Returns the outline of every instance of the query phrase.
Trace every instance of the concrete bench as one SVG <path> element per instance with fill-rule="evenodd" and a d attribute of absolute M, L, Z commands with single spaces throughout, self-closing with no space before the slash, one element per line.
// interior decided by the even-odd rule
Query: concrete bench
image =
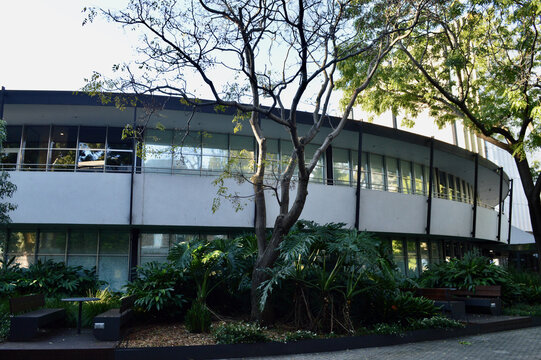
<path fill-rule="evenodd" d="M 464 290 L 458 290 L 454 291 L 455 299 L 464 301 L 466 306 L 466 311 L 476 313 L 488 313 L 494 315 L 501 315 L 501 286 L 497 285 L 492 285 L 490 286 L 477 286 L 474 291 Z"/>
<path fill-rule="evenodd" d="M 428 299 L 433 300 L 436 306 L 440 308 L 444 313 L 448 314 L 451 318 L 456 319 L 463 319 L 466 313 L 465 302 L 463 301 L 454 299 L 454 294 L 455 289 L 449 288 L 419 288 L 415 290 L 416 296 L 421 296 Z"/>
<path fill-rule="evenodd" d="M 96 316 L 94 320 L 93 334 L 97 339 L 105 341 L 113 341 L 120 340 L 122 327 L 126 326 L 131 319 L 133 315 L 132 307 L 136 299 L 133 295 L 121 299 L 121 303 L 120 308 L 111 309 Z"/>
<path fill-rule="evenodd" d="M 38 329 L 52 325 L 62 324 L 65 320 L 66 312 L 64 308 L 49 308 L 51 309 L 42 308 L 45 304 L 45 298 L 43 294 L 38 294 L 12 298 L 9 300 L 11 316 L 10 321 L 10 328 L 9 341 L 24 341 L 32 339 L 38 333 Z M 15 315 L 19 313 L 23 314 Z"/>

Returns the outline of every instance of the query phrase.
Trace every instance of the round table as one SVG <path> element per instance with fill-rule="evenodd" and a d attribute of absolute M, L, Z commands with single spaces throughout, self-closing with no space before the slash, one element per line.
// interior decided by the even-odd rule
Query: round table
<path fill-rule="evenodd" d="M 78 302 L 79 304 L 78 313 L 77 330 L 77 334 L 81 334 L 81 328 L 82 308 L 82 304 L 83 302 L 96 301 L 100 300 L 100 298 L 92 297 L 72 297 L 68 298 L 62 298 L 61 301 L 70 302 Z"/>

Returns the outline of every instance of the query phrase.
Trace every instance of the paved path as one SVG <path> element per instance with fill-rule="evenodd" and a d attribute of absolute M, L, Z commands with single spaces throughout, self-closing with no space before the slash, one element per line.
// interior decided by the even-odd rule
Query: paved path
<path fill-rule="evenodd" d="M 380 347 L 325 353 L 294 355 L 271 357 L 248 358 L 244 360 L 283 360 L 287 359 L 298 360 L 358 360 L 373 359 L 396 360 L 438 360 L 447 359 L 451 360 L 464 359 L 497 360 L 525 360 L 541 360 L 541 327 L 533 327 L 524 329 L 500 332 L 452 339 L 407 344 L 385 347 Z"/>

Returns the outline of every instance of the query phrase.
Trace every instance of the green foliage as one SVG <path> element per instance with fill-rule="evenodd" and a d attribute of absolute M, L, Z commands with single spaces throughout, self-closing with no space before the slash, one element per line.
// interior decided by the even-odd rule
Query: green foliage
<path fill-rule="evenodd" d="M 465 328 L 464 324 L 458 321 L 442 316 L 432 316 L 427 318 L 415 319 L 411 319 L 406 322 L 380 323 L 374 324 L 371 328 L 362 327 L 357 330 L 357 334 L 361 335 L 374 334 L 404 336 L 407 331 L 411 331 L 425 329 L 446 329 Z"/>
<path fill-rule="evenodd" d="M 312 339 L 316 339 L 320 337 L 315 333 L 310 331 L 302 330 L 298 330 L 294 332 L 288 332 L 286 333 L 284 338 L 284 342 L 288 343 L 289 342 L 294 342 L 302 340 Z"/>
<path fill-rule="evenodd" d="M 0 342 L 4 341 L 7 337 L 9 335 L 10 325 L 10 317 L 8 300 L 6 299 L 0 299 Z"/>
<path fill-rule="evenodd" d="M 50 297 L 56 297 L 74 295 L 79 295 L 91 291 L 95 291 L 106 282 L 97 279 L 95 270 L 84 269 L 80 266 L 68 266 L 63 263 L 50 260 L 45 262 L 38 261 L 27 268 L 22 268 L 10 259 L 0 270 L 0 297 L 12 296 L 16 294 L 42 293 Z"/>
<path fill-rule="evenodd" d="M 452 287 L 474 291 L 476 286 L 483 285 L 501 285 L 509 282 L 509 275 L 505 269 L 492 263 L 489 258 L 481 256 L 475 252 L 469 252 L 464 255 L 463 259 L 458 259 L 454 258 L 447 262 L 443 262 L 438 264 L 430 264 L 428 270 L 423 273 L 419 281 L 422 287 Z"/>
<path fill-rule="evenodd" d="M 193 301 L 191 308 L 187 312 L 185 316 L 185 323 L 186 327 L 190 332 L 195 333 L 205 333 L 209 332 L 211 325 L 211 316 L 210 312 L 205 304 L 198 301 Z"/>
<path fill-rule="evenodd" d="M 17 188 L 18 187 L 9 180 L 10 176 L 8 172 L 2 170 L 0 173 L 0 200 L 12 197 Z M 8 202 L 0 202 L 0 223 L 8 223 L 11 221 L 8 213 L 18 208 L 15 204 Z M 3 149 L 3 143 L 7 136 L 6 131 L 6 122 L 0 119 L 0 151 L 4 150 Z M 0 253 L 2 249 L 2 243 L 0 240 Z"/>
<path fill-rule="evenodd" d="M 526 316 L 541 316 L 541 304 L 539 303 L 531 305 L 532 304 L 520 304 L 514 304 L 510 306 L 503 307 L 503 315 Z"/>
<path fill-rule="evenodd" d="M 186 300 L 183 295 L 178 292 L 178 284 L 183 280 L 183 273 L 171 264 L 167 263 L 162 264 L 154 262 L 151 262 L 137 268 L 138 278 L 126 285 L 127 293 L 136 297 L 135 305 L 142 308 L 145 312 L 158 313 L 162 312 L 170 314 L 177 314 L 181 309 Z"/>
<path fill-rule="evenodd" d="M 212 329 L 212 333 L 215 339 L 218 344 L 227 344 L 250 343 L 266 342 L 271 340 L 264 334 L 264 329 L 257 324 L 240 322 L 238 323 L 223 323 L 213 327 Z"/>
<path fill-rule="evenodd" d="M 380 241 L 367 233 L 362 233 L 352 230 L 343 229 L 343 224 L 329 224 L 322 226 L 306 221 L 298 221 L 279 247 L 279 258 L 273 268 L 268 270 L 268 279 L 260 286 L 261 294 L 260 306 L 263 307 L 276 289 L 280 288 L 281 293 L 291 293 L 292 306 L 281 304 L 281 307 L 292 308 L 296 326 L 327 332 L 332 331 L 353 332 L 353 323 L 350 315 L 352 300 L 387 291 L 396 291 L 398 275 L 386 248 Z M 280 301 L 289 301 L 281 298 Z"/>
<path fill-rule="evenodd" d="M 403 292 L 405 293 L 400 293 L 387 301 L 387 309 L 382 315 L 382 320 L 391 322 L 395 321 L 404 324 L 419 319 L 430 318 L 439 313 L 439 309 L 435 306 L 434 301 L 421 297 L 415 297 L 411 292 Z"/>

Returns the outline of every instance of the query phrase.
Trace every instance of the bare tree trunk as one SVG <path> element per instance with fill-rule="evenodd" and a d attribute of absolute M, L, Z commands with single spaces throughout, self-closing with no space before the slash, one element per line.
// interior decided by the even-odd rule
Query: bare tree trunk
<path fill-rule="evenodd" d="M 251 285 L 251 319 L 254 321 L 262 321 L 262 315 L 264 311 L 261 311 L 259 302 L 260 298 L 260 286 L 262 282 L 269 278 L 264 269 L 272 268 L 279 254 L 277 249 L 284 237 L 299 218 L 305 203 L 308 193 L 307 189 L 309 180 L 307 179 L 299 179 L 297 186 L 297 192 L 295 200 L 290 210 L 286 213 L 281 212 L 277 217 L 274 225 L 271 237 L 263 252 L 259 249 L 258 257 L 254 266 L 254 270 L 252 274 Z M 262 216 L 258 212 L 257 217 Z"/>
<path fill-rule="evenodd" d="M 541 187 L 541 180 L 539 177 L 535 184 L 532 178 L 531 169 L 526 159 L 522 159 L 514 158 L 519 172 L 521 181 L 523 186 L 528 203 L 533 235 L 535 240 L 538 256 L 538 271 L 541 271 L 541 201 L 540 197 Z"/>

